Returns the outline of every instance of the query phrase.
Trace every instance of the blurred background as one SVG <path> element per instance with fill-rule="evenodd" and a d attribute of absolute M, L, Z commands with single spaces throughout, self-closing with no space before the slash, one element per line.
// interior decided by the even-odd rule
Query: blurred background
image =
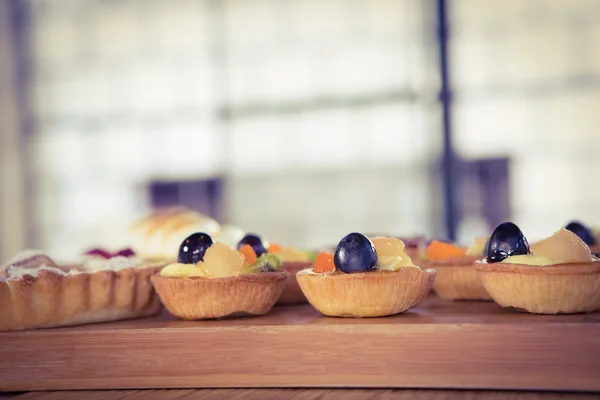
<path fill-rule="evenodd" d="M 600 117 L 600 0 L 508 0 L 501 2 L 459 0 L 0 0 L 0 262 L 26 247 L 42 248 L 56 255 L 71 254 L 87 246 L 109 243 L 130 223 L 155 208 L 181 204 L 288 245 L 312 247 L 333 243 L 350 231 L 444 237 L 468 243 L 473 236 L 487 235 L 496 224 L 508 219 L 517 223 L 531 240 L 547 236 L 573 219 L 600 226 L 600 192 L 593 177 L 600 176 L 599 135 Z"/>

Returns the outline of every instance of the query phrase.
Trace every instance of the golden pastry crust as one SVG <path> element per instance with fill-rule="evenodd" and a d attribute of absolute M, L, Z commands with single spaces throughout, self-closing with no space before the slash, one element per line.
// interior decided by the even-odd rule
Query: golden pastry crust
<path fill-rule="evenodd" d="M 170 248 L 168 250 L 164 248 L 165 242 L 170 239 L 172 235 L 177 233 L 185 228 L 201 222 L 208 218 L 196 212 L 183 208 L 177 208 L 157 211 L 133 224 L 128 231 L 132 248 L 136 253 L 140 257 L 147 260 L 169 260 L 173 259 L 177 256 L 176 251 Z M 185 238 L 178 238 L 177 243 Z"/>
<path fill-rule="evenodd" d="M 454 257 L 427 262 L 423 262 L 423 266 L 435 269 L 438 272 L 432 288 L 439 297 L 451 300 L 491 300 L 491 296 L 487 292 L 481 281 L 477 270 L 473 267 L 473 263 L 482 257 L 480 256 L 465 256 L 461 257 Z"/>
<path fill-rule="evenodd" d="M 283 291 L 287 277 L 286 272 L 267 272 L 220 278 L 180 278 L 166 277 L 156 274 L 151 277 L 152 283 L 165 307 L 174 315 L 182 319 L 189 320 L 211 319 L 240 316 L 256 316 L 263 315 L 269 312 Z"/>
<path fill-rule="evenodd" d="M 171 218 L 190 213 L 188 211 L 182 208 L 171 208 L 173 209 L 158 210 L 140 219 L 131 225 L 128 230 L 129 234 L 143 236 L 160 226 Z"/>
<path fill-rule="evenodd" d="M 414 306 L 429 294 L 437 272 L 431 269 L 423 270 L 418 268 L 406 267 L 393 272 L 379 271 L 344 274 L 319 275 L 302 271 L 297 274 L 297 280 L 303 292 L 311 305 L 324 315 L 342 317 L 376 317 L 393 315 L 405 311 Z"/>
<path fill-rule="evenodd" d="M 504 307 L 512 307 L 539 314 L 565 314 L 600 311 L 600 261 L 595 261 L 591 263 L 581 263 L 540 266 L 499 263 L 476 262 L 474 265 L 479 273 L 484 286 L 495 302 Z"/>
<path fill-rule="evenodd" d="M 179 246 L 184 239 L 189 235 L 191 228 L 208 219 L 195 213 L 188 212 L 176 214 L 156 225 L 147 232 L 142 241 L 139 250 L 142 257 L 150 259 L 158 259 L 168 261 L 173 261 L 176 259 Z"/>
<path fill-rule="evenodd" d="M 296 278 L 297 273 L 302 270 L 310 267 L 314 263 L 310 261 L 291 261 L 287 262 L 283 262 L 279 270 L 287 273 L 289 275 L 282 293 L 277 302 L 276 305 L 289 305 L 293 304 L 306 303 L 307 301 L 306 297 L 304 296 Z"/>
<path fill-rule="evenodd" d="M 157 314 L 162 308 L 150 282 L 150 276 L 160 270 L 163 265 L 151 265 L 147 267 L 133 267 L 116 270 L 105 270 L 88 273 L 84 272 L 70 275 L 50 270 L 39 271 L 35 276 L 26 275 L 18 279 L 0 279 L 0 331 L 7 331 L 67 326 L 134 318 Z"/>

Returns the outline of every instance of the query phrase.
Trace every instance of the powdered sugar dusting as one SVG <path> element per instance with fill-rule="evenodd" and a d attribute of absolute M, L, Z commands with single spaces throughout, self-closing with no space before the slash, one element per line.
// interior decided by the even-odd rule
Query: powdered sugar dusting
<path fill-rule="evenodd" d="M 47 255 L 38 250 L 27 250 L 18 254 L 0 269 L 0 279 L 13 280 L 24 278 L 26 276 L 36 277 L 41 271 L 49 271 L 63 276 L 70 275 L 75 275 L 85 273 L 92 273 L 100 271 L 117 271 L 128 268 L 143 266 L 142 261 L 136 257 L 115 257 L 108 260 L 94 257 L 88 258 L 76 263 L 64 265 L 60 265 Z"/>
<path fill-rule="evenodd" d="M 16 255 L 5 264 L 0 270 L 5 270 L 14 267 L 21 267 L 21 266 L 34 268 L 39 266 L 46 265 L 53 267 L 59 267 L 56 263 L 41 250 L 24 250 Z"/>
<path fill-rule="evenodd" d="M 98 258 L 89 258 L 83 261 L 82 268 L 85 272 L 94 272 L 104 270 L 121 270 L 127 268 L 140 266 L 141 260 L 136 257 L 124 257 L 118 256 L 107 260 Z"/>

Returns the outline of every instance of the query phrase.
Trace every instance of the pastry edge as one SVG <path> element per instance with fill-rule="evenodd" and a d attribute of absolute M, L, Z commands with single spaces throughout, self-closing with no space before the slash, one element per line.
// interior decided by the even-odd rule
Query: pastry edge
<path fill-rule="evenodd" d="M 464 264 L 446 265 L 442 267 L 436 268 L 437 274 L 436 278 L 433 284 L 433 289 L 438 296 L 445 299 L 454 300 L 483 300 L 488 301 L 492 299 L 482 283 L 478 272 L 474 267 L 472 263 Z"/>
<path fill-rule="evenodd" d="M 296 276 L 298 272 L 311 266 L 314 263 L 310 261 L 284 261 L 278 270 L 287 272 L 288 278 L 282 293 L 277 301 L 276 305 L 290 305 L 294 304 L 307 303 L 307 300 L 302 291 L 298 283 Z"/>
<path fill-rule="evenodd" d="M 166 277 L 156 274 L 151 277 L 151 281 L 163 304 L 169 312 L 179 318 L 186 320 L 218 319 L 233 316 L 260 316 L 269 312 L 281 294 L 288 278 L 286 272 L 266 272 L 221 278 L 182 278 Z"/>
<path fill-rule="evenodd" d="M 432 269 L 423 270 L 419 268 L 405 267 L 393 272 L 379 271 L 347 274 L 325 275 L 308 274 L 300 272 L 297 276 L 300 287 L 311 305 L 321 313 L 328 316 L 345 317 L 380 317 L 398 314 L 407 310 L 416 305 L 429 294 L 436 276 L 436 271 Z"/>
<path fill-rule="evenodd" d="M 567 314 L 600 311 L 600 260 L 591 263 L 581 264 L 565 264 L 545 266 L 536 266 L 502 263 L 488 264 L 478 262 L 474 265 L 480 275 L 484 286 L 495 302 L 501 306 L 522 309 L 534 314 Z"/>
<path fill-rule="evenodd" d="M 52 271 L 42 271 L 35 276 L 27 275 L 20 279 L 0 280 L 0 331 L 11 331 L 69 326 L 136 318 L 152 315 L 161 311 L 162 307 L 159 300 L 150 283 L 150 276 L 159 271 L 162 266 L 153 265 L 146 267 L 127 268 L 116 271 L 109 270 L 69 275 L 65 275 Z"/>

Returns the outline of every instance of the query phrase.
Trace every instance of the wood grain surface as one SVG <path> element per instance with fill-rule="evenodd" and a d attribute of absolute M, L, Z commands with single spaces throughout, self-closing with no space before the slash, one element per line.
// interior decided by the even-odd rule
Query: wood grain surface
<path fill-rule="evenodd" d="M 477 400 L 482 399 L 503 400 L 585 400 L 600 399 L 600 394 L 536 392 L 499 392 L 455 390 L 416 390 L 394 389 L 199 389 L 178 390 L 125 390 L 54 392 L 32 392 L 21 395 L 11 400 L 159 400 L 196 400 L 200 399 L 263 400 L 333 400 L 337 399 L 352 400 L 401 400 L 405 399 L 418 400 Z"/>
<path fill-rule="evenodd" d="M 214 321 L 180 321 L 164 313 L 160 317 L 78 327 L 19 332 L 0 333 L 0 391 L 95 389 L 302 387 L 355 387 L 501 389 L 600 391 L 600 314 L 553 316 L 532 315 L 505 310 L 492 303 L 474 302 L 454 303 L 430 296 L 417 308 L 398 316 L 372 319 L 344 319 L 323 317 L 309 306 L 278 307 L 265 317 Z"/>

